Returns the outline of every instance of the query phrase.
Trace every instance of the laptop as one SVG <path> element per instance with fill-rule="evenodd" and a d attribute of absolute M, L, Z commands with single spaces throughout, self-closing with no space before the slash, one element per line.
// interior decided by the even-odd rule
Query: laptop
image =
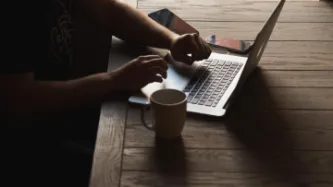
<path fill-rule="evenodd" d="M 224 116 L 228 108 L 230 99 L 235 93 L 237 89 L 241 88 L 244 83 L 257 66 L 265 49 L 285 2 L 285 0 L 281 0 L 270 17 L 256 37 L 247 57 L 242 57 L 230 54 L 224 54 L 216 52 L 212 52 L 209 58 L 201 61 L 195 61 L 192 66 L 189 67 L 173 59 L 169 52 L 165 57 L 170 64 L 167 73 L 167 78 L 161 83 L 152 83 L 147 85 L 141 89 L 141 94 L 132 95 L 129 99 L 129 102 L 141 104 L 149 104 L 149 97 L 155 90 L 167 88 L 181 90 L 187 94 L 187 112 L 213 116 Z"/>

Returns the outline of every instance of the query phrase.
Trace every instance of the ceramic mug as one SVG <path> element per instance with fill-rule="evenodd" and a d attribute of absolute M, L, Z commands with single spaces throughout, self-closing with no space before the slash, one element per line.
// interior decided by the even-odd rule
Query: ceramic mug
<path fill-rule="evenodd" d="M 160 89 L 151 94 L 150 99 L 150 104 L 143 108 L 141 112 L 141 119 L 143 124 L 146 128 L 155 132 L 156 137 L 171 139 L 180 137 L 185 123 L 187 111 L 187 98 L 185 93 L 179 90 L 173 89 Z M 148 125 L 145 119 L 145 111 L 148 109 L 152 109 L 152 124 Z"/>

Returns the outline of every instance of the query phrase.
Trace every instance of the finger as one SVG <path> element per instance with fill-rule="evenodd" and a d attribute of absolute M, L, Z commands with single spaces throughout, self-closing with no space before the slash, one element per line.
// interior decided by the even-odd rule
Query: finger
<path fill-rule="evenodd" d="M 162 83 L 163 81 L 162 77 L 157 75 L 154 77 L 153 76 L 152 82 L 157 82 Z"/>
<path fill-rule="evenodd" d="M 168 68 L 167 62 L 162 58 L 160 57 L 158 58 L 145 61 L 145 65 L 148 67 L 158 66 L 159 67 L 165 70 L 169 69 Z"/>
<path fill-rule="evenodd" d="M 202 45 L 205 50 L 203 51 L 205 51 L 203 57 L 205 59 L 209 58 L 209 56 L 210 56 L 212 51 L 211 50 L 211 49 L 207 43 L 201 38 L 200 39 L 202 43 Z"/>
<path fill-rule="evenodd" d="M 149 80 L 148 79 L 149 83 L 156 82 L 162 83 L 163 82 L 163 78 L 161 76 L 157 75 L 153 76 L 151 76 Z"/>
<path fill-rule="evenodd" d="M 198 57 L 199 59 L 197 60 L 200 60 L 204 59 L 207 53 L 207 49 L 206 49 L 205 45 L 201 39 L 197 34 L 195 37 L 195 40 L 197 44 L 199 47 Z"/>
<path fill-rule="evenodd" d="M 148 60 L 156 59 L 161 58 L 159 55 L 142 55 L 144 56 L 139 56 L 138 59 L 143 61 Z"/>
<path fill-rule="evenodd" d="M 200 54 L 199 55 L 200 51 L 199 46 L 198 46 L 195 38 L 197 37 L 197 34 L 193 34 L 191 35 L 187 35 L 186 39 L 185 37 L 186 42 L 185 42 L 186 44 L 184 45 L 188 46 L 189 51 L 187 52 L 191 53 L 192 57 L 193 60 L 197 60 Z"/>
<path fill-rule="evenodd" d="M 166 78 L 167 76 L 167 72 L 166 70 L 161 68 L 162 67 L 155 66 L 150 68 L 148 69 L 150 70 L 148 70 L 150 74 L 150 75 L 155 76 L 156 74 L 160 74 L 163 78 Z"/>
<path fill-rule="evenodd" d="M 208 53 L 207 52 L 207 57 L 205 58 L 209 58 L 211 55 L 212 51 L 209 45 L 205 42 L 206 45 L 205 45 L 207 49 Z"/>
<path fill-rule="evenodd" d="M 193 58 L 190 57 L 185 54 L 176 54 L 178 55 L 174 56 L 174 59 L 177 61 L 179 61 L 189 65 L 192 65 L 194 61 Z"/>

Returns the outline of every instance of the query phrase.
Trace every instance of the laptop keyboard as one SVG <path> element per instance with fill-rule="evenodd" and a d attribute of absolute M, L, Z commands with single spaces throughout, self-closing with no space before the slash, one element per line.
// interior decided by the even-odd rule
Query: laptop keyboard
<path fill-rule="evenodd" d="M 232 81 L 239 71 L 242 65 L 241 63 L 236 62 L 213 59 L 208 59 L 201 63 L 200 66 L 193 77 L 187 85 L 183 91 L 189 93 L 187 101 L 189 103 L 200 105 L 204 105 L 210 107 L 216 107 L 218 103 L 230 85 Z"/>

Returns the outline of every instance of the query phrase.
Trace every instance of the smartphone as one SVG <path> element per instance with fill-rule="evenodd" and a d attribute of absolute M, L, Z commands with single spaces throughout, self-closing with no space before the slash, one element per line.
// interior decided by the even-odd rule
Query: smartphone
<path fill-rule="evenodd" d="M 220 37 L 213 34 L 211 35 L 209 35 L 205 40 L 208 44 L 214 47 L 221 48 L 225 49 L 231 52 L 244 54 L 248 53 L 250 49 L 252 44 L 251 43 L 246 41 L 233 39 L 229 38 Z"/>
<path fill-rule="evenodd" d="M 160 24 L 179 35 L 191 33 L 195 33 L 199 34 L 198 29 L 197 31 L 194 27 L 187 23 L 185 21 L 175 14 L 168 9 L 166 8 L 159 10 L 148 14 L 149 17 L 155 21 Z"/>

